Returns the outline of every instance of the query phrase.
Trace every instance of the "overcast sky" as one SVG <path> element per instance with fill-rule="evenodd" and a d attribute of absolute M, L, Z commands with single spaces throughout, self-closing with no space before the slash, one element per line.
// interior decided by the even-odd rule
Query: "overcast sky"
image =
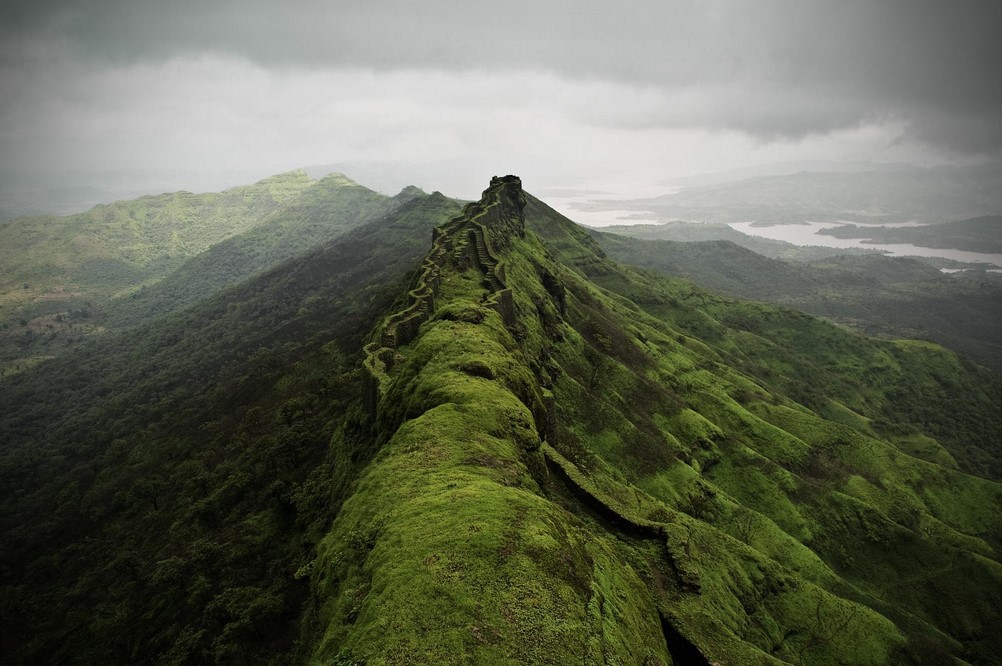
<path fill-rule="evenodd" d="M 519 1 L 483 3 L 466 0 L 310 0 L 268 1 L 6 0 L 0 10 L 0 167 L 5 172 L 142 173 L 192 190 L 241 183 L 292 168 L 320 164 L 345 164 L 349 176 L 386 173 L 379 186 L 394 187 L 409 183 L 457 196 L 475 197 L 493 174 L 518 173 L 533 192 L 584 187 L 626 194 L 672 177 L 770 162 L 809 159 L 944 162 L 996 159 L 1002 155 L 1002 2 L 955 0 L 769 0 Z"/>

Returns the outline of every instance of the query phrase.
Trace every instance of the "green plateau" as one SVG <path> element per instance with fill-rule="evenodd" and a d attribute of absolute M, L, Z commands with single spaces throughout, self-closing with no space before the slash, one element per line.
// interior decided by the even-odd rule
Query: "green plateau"
<path fill-rule="evenodd" d="M 1002 592 L 1002 376 L 930 341 L 867 337 L 799 310 L 723 296 L 686 279 L 614 261 L 611 241 L 578 226 L 523 190 L 518 177 L 494 178 L 480 200 L 467 204 L 413 190 L 344 216 L 344 230 L 249 267 L 233 281 L 212 277 L 200 252 L 181 286 L 109 305 L 107 331 L 0 380 L 0 653 L 5 663 L 304 664 L 995 664 L 1002 652 L 997 626 Z M 306 205 L 298 219 L 323 225 L 324 205 Z"/>

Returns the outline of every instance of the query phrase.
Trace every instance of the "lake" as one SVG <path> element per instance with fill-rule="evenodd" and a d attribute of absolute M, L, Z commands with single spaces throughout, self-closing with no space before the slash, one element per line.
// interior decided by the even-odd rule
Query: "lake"
<path fill-rule="evenodd" d="M 784 241 L 797 245 L 808 245 L 838 248 L 861 248 L 882 250 L 893 256 L 941 257 L 963 262 L 996 264 L 1002 268 L 1002 254 L 982 253 L 951 249 L 928 248 L 909 244 L 888 244 L 866 243 L 861 239 L 845 239 L 816 233 L 820 230 L 840 226 L 839 224 L 828 222 L 809 222 L 802 224 L 797 224 L 766 226 L 753 226 L 752 222 L 728 223 L 731 228 L 749 235 Z"/>

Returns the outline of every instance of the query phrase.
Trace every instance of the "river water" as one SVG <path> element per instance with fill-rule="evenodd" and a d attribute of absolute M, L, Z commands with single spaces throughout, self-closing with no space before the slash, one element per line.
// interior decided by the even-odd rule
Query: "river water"
<path fill-rule="evenodd" d="M 1002 254 L 982 253 L 951 249 L 926 248 L 910 244 L 886 244 L 866 243 L 861 239 L 847 239 L 816 233 L 820 230 L 840 226 L 838 222 L 812 222 L 767 226 L 753 226 L 754 222 L 735 222 L 728 225 L 734 229 L 748 235 L 784 241 L 801 246 L 819 246 L 837 248 L 854 248 L 875 249 L 893 256 L 913 256 L 945 258 L 968 263 L 987 263 L 1002 267 Z M 546 202 L 559 212 L 577 223 L 593 227 L 656 223 L 658 215 L 642 210 L 582 210 L 582 195 L 547 196 Z M 589 197 L 589 201 L 600 201 L 613 197 L 622 201 L 623 193 L 612 195 Z M 898 227 L 905 226 L 921 226 L 922 222 L 913 221 L 885 225 Z M 649 187 L 639 193 L 631 192 L 631 196 L 651 196 Z"/>
<path fill-rule="evenodd" d="M 765 226 L 753 226 L 752 222 L 729 223 L 732 228 L 745 234 L 784 241 L 797 245 L 808 245 L 838 248 L 863 248 L 880 250 L 894 256 L 940 257 L 968 263 L 989 263 L 1002 267 L 1002 254 L 982 253 L 951 249 L 928 248 L 909 244 L 889 244 L 865 243 L 863 239 L 846 239 L 817 233 L 820 229 L 833 228 L 841 225 L 834 223 L 809 222 L 802 224 L 796 224 Z"/>

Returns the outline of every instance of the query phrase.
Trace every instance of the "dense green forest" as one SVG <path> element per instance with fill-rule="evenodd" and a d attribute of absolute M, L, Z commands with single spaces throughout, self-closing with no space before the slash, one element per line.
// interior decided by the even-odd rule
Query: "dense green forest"
<path fill-rule="evenodd" d="M 357 351 L 378 313 L 390 305 L 409 266 L 420 259 L 432 228 L 457 212 L 459 206 L 440 195 L 416 197 L 393 215 L 351 232 L 343 242 L 314 251 L 194 307 L 126 333 L 99 337 L 67 357 L 40 365 L 1 384 L 4 420 L 0 440 L 3 452 L 4 624 L 25 629 L 3 639 L 15 662 L 129 663 L 163 661 L 246 660 L 260 654 L 282 655 L 291 649 L 306 586 L 291 575 L 308 560 L 311 543 L 326 526 L 335 474 L 351 480 L 351 465 L 362 464 L 369 452 L 328 451 L 332 433 L 349 427 L 359 394 Z"/>
<path fill-rule="evenodd" d="M 222 240 L 185 264 L 189 269 L 108 306 L 108 331 L 0 381 L 0 587 L 4 663 L 631 664 L 993 664 L 1002 650 L 996 626 L 1002 593 L 1002 377 L 928 341 L 871 339 L 796 310 L 723 297 L 687 279 L 617 263 L 609 246 L 523 191 L 517 177 L 494 179 L 481 200 L 468 205 L 412 190 L 338 216 L 346 228 L 312 245 L 289 240 L 289 257 L 262 251 L 269 243 Z M 298 229 L 325 228 L 328 204 L 302 205 Z M 240 283 L 215 270 L 224 255 L 246 258 Z M 910 263 L 889 269 L 922 272 Z"/>

